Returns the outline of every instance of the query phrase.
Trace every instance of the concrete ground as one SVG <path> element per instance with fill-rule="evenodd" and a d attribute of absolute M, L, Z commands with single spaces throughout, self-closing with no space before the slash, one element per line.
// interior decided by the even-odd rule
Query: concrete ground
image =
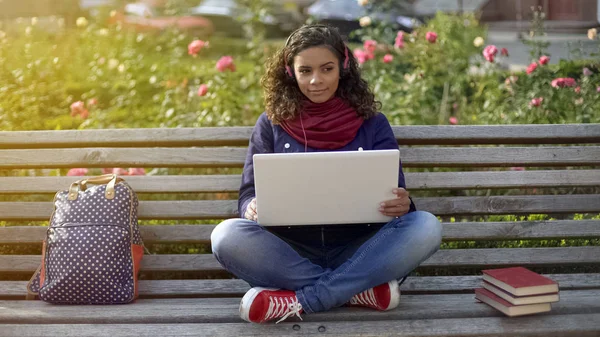
<path fill-rule="evenodd" d="M 561 59 L 579 59 L 583 58 L 596 59 L 600 64 L 600 55 L 591 56 L 592 53 L 600 54 L 600 39 L 594 40 L 589 40 L 586 33 L 547 33 L 547 36 L 540 39 L 551 43 L 548 49 L 548 53 L 551 58 L 551 63 L 557 63 Z M 511 68 L 520 69 L 531 63 L 531 58 L 529 54 L 529 47 L 521 42 L 516 31 L 489 30 L 486 44 L 493 44 L 500 48 L 507 48 L 510 56 L 507 60 L 500 61 Z M 580 49 L 582 53 L 577 53 L 576 49 Z"/>

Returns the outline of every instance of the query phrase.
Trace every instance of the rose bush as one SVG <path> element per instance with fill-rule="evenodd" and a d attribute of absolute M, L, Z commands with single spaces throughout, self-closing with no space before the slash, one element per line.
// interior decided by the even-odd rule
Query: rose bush
<path fill-rule="evenodd" d="M 122 29 L 118 26 L 108 27 L 87 19 L 71 29 L 63 27 L 57 33 L 26 21 L 7 33 L 0 27 L 0 105 L 0 127 L 4 130 L 98 128 L 251 125 L 263 110 L 262 91 L 259 82 L 265 58 L 283 41 L 266 42 L 260 38 L 260 28 L 250 42 L 228 39 L 200 40 L 173 30 L 158 34 L 144 34 Z M 392 31 L 384 24 L 374 22 L 362 30 L 363 46 L 351 46 L 365 76 L 383 105 L 383 110 L 395 124 L 461 124 L 598 122 L 600 76 L 597 62 L 560 60 L 557 65 L 549 65 L 550 58 L 541 46 L 536 47 L 536 57 L 524 72 L 507 72 L 497 61 L 511 57 L 505 46 L 485 44 L 486 31 L 472 14 L 454 15 L 439 14 L 414 32 Z M 587 34 L 590 39 L 598 39 L 592 28 Z M 375 6 L 379 3 L 367 1 L 364 6 Z M 249 23 L 257 26 L 257 19 Z"/>

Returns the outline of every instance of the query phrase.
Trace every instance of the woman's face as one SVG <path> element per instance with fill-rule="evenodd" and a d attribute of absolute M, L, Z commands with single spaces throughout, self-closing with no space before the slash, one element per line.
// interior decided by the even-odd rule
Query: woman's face
<path fill-rule="evenodd" d="M 327 101 L 334 96 L 337 90 L 340 78 L 339 61 L 335 54 L 331 50 L 324 46 L 319 46 L 306 49 L 297 54 L 294 58 L 294 71 L 297 82 L 301 92 L 310 100 L 315 103 L 322 103 Z"/>

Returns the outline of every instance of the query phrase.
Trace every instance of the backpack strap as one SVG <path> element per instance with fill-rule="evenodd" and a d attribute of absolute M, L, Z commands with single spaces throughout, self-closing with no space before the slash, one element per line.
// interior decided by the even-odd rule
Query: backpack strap
<path fill-rule="evenodd" d="M 125 181 L 120 177 L 115 174 L 108 174 L 104 175 L 93 177 L 86 179 L 79 180 L 71 184 L 69 189 L 68 200 L 77 200 L 79 190 L 84 191 L 87 189 L 87 184 L 94 184 L 98 185 L 102 184 L 106 184 L 105 197 L 108 199 L 113 199 L 115 196 L 115 185 L 120 182 Z"/>
<path fill-rule="evenodd" d="M 41 272 L 42 265 L 40 263 L 40 265 L 34 273 L 27 285 L 27 289 L 26 300 L 35 300 L 36 296 L 39 294 L 39 290 L 41 286 L 40 282 Z"/>
<path fill-rule="evenodd" d="M 38 295 L 44 280 L 43 279 L 45 275 L 43 275 L 45 270 L 44 270 L 46 250 L 46 239 L 42 243 L 42 251 L 41 262 L 39 266 L 31 278 L 27 285 L 27 291 L 26 300 L 33 300 Z"/>

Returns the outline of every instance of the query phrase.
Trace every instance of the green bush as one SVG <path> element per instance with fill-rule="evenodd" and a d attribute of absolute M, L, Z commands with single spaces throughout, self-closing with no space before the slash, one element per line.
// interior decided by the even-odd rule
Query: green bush
<path fill-rule="evenodd" d="M 265 10 L 263 2 L 251 2 L 255 13 L 245 24 L 251 34 L 247 40 L 215 38 L 194 57 L 188 54 L 187 46 L 197 38 L 173 30 L 155 34 L 137 32 L 95 22 L 81 21 L 79 27 L 67 28 L 57 19 L 50 23 L 54 28 L 23 20 L 8 32 L 0 32 L 0 129 L 5 130 L 28 130 L 51 129 L 252 125 L 263 109 L 260 81 L 265 60 L 282 41 L 266 42 L 259 18 Z M 530 75 L 523 72 L 510 73 L 495 62 L 488 62 L 482 56 L 486 31 L 473 14 L 455 15 L 438 13 L 434 18 L 410 34 L 404 34 L 402 46 L 393 46 L 398 35 L 386 24 L 372 24 L 357 33 L 367 44 L 376 45 L 362 66 L 364 74 L 393 124 L 430 124 L 587 123 L 600 121 L 599 68 L 597 59 L 579 61 L 561 60 L 557 66 L 539 65 Z M 215 68 L 218 59 L 226 55 L 232 56 L 236 70 L 221 72 Z M 573 77 L 576 87 L 554 88 L 550 83 L 559 77 Z M 533 55 L 544 55 L 547 44 L 529 40 Z M 71 113 L 70 105 L 80 100 L 87 113 Z M 202 84 L 207 86 L 207 93 L 201 97 L 196 94 Z M 432 32 L 438 36 L 434 42 L 426 38 Z M 387 5 L 389 1 L 377 1 L 372 6 Z M 355 54 L 366 51 L 359 47 L 354 49 Z M 542 34 L 538 24 L 534 35 Z"/>
<path fill-rule="evenodd" d="M 376 43 L 377 47 L 363 64 L 363 71 L 383 105 L 383 111 L 390 116 L 394 124 L 504 124 L 527 123 L 595 123 L 600 122 L 600 88 L 599 62 L 596 55 L 590 55 L 590 60 L 561 60 L 557 66 L 549 66 L 540 61 L 540 56 L 547 55 L 548 42 L 536 40 L 526 40 L 537 68 L 530 73 L 524 71 L 512 73 L 497 64 L 498 58 L 509 58 L 500 47 L 485 45 L 486 30 L 473 14 L 451 15 L 438 13 L 434 18 L 410 34 L 403 34 L 402 44 L 390 39 L 389 28 L 384 24 L 373 24 L 364 28 L 358 35 L 364 38 L 364 49 L 355 50 L 355 55 L 360 56 Z M 542 16 L 536 12 L 531 36 L 536 37 L 543 34 Z M 553 80 L 567 77 L 575 79 L 572 87 L 555 87 Z M 484 58 L 486 47 L 495 49 L 493 57 Z M 437 39 L 428 40 L 426 35 L 434 33 Z M 383 59 L 384 55 L 394 59 L 386 63 Z M 377 5 L 371 4 L 372 9 Z"/>
<path fill-rule="evenodd" d="M 240 124 L 261 112 L 262 100 L 254 62 L 241 58 L 248 51 L 242 41 L 222 39 L 211 41 L 210 47 L 201 51 L 198 57 L 188 55 L 187 46 L 194 38 L 175 31 L 158 34 L 145 34 L 122 30 L 118 26 L 107 28 L 92 24 L 86 27 L 64 30 L 61 34 L 49 33 L 36 26 L 28 26 L 26 34 L 6 36 L 0 45 L 0 127 L 4 130 L 143 127 L 207 126 Z M 223 55 L 232 55 L 237 69 L 233 72 L 219 72 L 215 67 L 217 60 Z M 90 117 L 71 116 L 69 106 L 76 101 L 83 101 Z M 207 84 L 209 89 L 206 96 L 200 97 L 196 94 L 201 84 Z M 241 92 L 246 95 L 233 94 Z"/>

